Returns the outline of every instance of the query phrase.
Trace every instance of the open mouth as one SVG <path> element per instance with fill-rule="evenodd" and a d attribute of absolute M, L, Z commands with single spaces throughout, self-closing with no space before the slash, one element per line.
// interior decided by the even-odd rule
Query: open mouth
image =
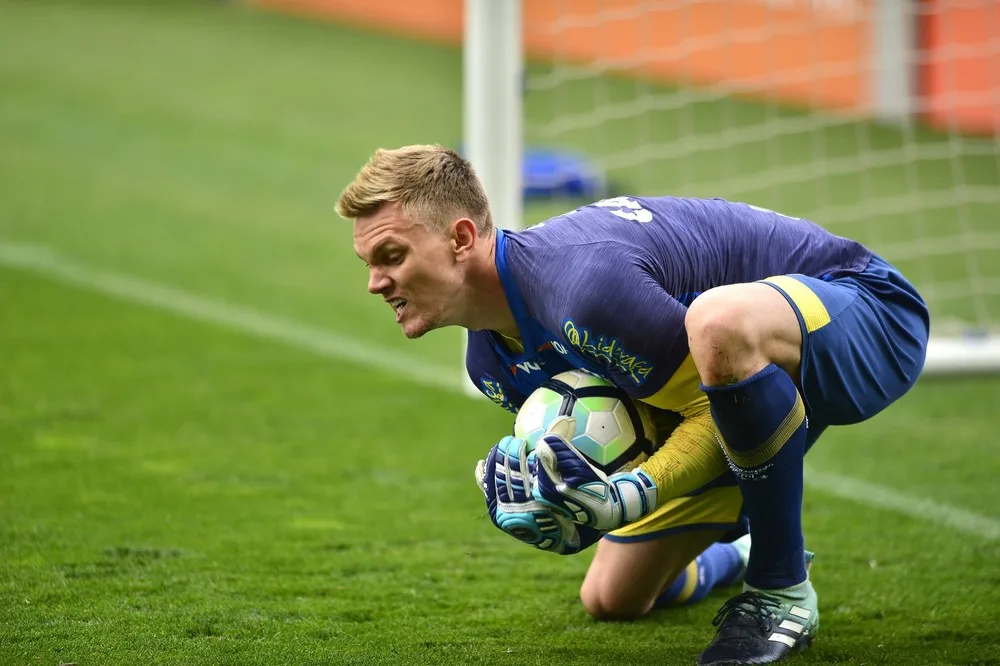
<path fill-rule="evenodd" d="M 405 299 L 399 298 L 388 300 L 388 302 L 395 312 L 396 316 L 396 322 L 400 322 L 405 312 L 407 303 Z"/>

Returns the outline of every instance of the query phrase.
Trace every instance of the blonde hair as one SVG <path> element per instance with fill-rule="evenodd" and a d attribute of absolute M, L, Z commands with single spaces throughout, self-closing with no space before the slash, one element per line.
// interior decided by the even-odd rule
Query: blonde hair
<path fill-rule="evenodd" d="M 336 212 L 342 217 L 350 220 L 374 214 L 384 204 L 398 202 L 407 216 L 435 231 L 443 231 L 449 222 L 460 216 L 468 216 L 475 224 L 480 235 L 487 235 L 493 228 L 488 201 L 481 183 L 470 163 L 454 151 L 438 145 L 411 145 L 392 150 L 378 149 L 349 185 L 345 187 L 336 204 Z"/>

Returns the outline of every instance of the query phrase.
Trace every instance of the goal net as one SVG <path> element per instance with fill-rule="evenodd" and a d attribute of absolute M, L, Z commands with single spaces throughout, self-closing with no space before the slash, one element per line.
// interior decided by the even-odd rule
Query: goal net
<path fill-rule="evenodd" d="M 931 306 L 934 324 L 928 371 L 1000 369 L 1000 149 L 1000 5 L 990 0 L 667 0 L 524 0 L 521 6 L 525 65 L 522 130 L 526 147 L 557 148 L 584 156 L 606 175 L 605 194 L 713 196 L 742 201 L 814 220 L 834 232 L 862 241 L 902 269 L 917 284 Z M 563 199 L 528 202 L 524 221 L 533 222 L 571 206 Z"/>

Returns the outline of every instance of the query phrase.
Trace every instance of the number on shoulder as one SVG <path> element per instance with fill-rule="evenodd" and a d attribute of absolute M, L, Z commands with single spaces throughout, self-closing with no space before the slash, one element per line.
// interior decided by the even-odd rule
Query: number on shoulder
<path fill-rule="evenodd" d="M 652 221 L 653 217 L 652 213 L 648 210 L 642 207 L 640 203 L 633 198 L 622 196 L 605 199 L 595 202 L 594 206 L 605 208 L 613 215 L 625 220 L 634 221 L 641 223 L 647 223 Z"/>

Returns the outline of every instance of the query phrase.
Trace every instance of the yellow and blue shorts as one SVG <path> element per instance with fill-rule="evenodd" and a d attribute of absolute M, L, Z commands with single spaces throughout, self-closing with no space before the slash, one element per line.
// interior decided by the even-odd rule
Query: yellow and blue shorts
<path fill-rule="evenodd" d="M 926 305 L 913 286 L 888 262 L 876 255 L 863 272 L 834 277 L 814 278 L 799 274 L 773 277 L 762 280 L 782 294 L 796 312 L 803 338 L 800 383 L 810 422 L 819 427 L 853 424 L 869 419 L 899 398 L 911 388 L 923 368 L 929 332 L 929 313 Z"/>
<path fill-rule="evenodd" d="M 865 270 L 859 273 L 818 278 L 797 274 L 772 277 L 761 281 L 777 289 L 791 305 L 799 321 L 803 339 L 800 384 L 808 416 L 806 450 L 810 448 L 827 426 L 857 423 L 875 415 L 904 394 L 913 385 L 923 367 L 929 328 L 929 310 L 913 286 L 882 257 L 874 256 Z M 637 542 L 700 530 L 725 531 L 724 542 L 745 534 L 748 527 L 735 477 L 728 473 L 692 494 L 669 501 L 642 519 L 604 536 L 614 542 Z"/>

